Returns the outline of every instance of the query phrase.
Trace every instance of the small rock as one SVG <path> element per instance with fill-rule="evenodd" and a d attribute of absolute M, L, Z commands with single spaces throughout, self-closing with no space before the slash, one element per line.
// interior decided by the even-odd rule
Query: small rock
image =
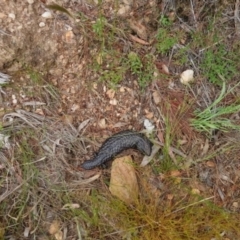
<path fill-rule="evenodd" d="M 100 120 L 98 124 L 100 128 L 105 129 L 106 127 L 106 122 L 105 118 L 104 118 L 100 119 Z"/>
<path fill-rule="evenodd" d="M 129 5 L 125 5 L 127 6 L 121 6 L 117 13 L 117 15 L 122 16 L 126 16 L 127 14 L 130 10 L 131 9 Z"/>
<path fill-rule="evenodd" d="M 34 0 L 28 0 L 26 1 L 30 4 L 33 4 L 34 2 Z"/>
<path fill-rule="evenodd" d="M 71 106 L 71 111 L 74 112 L 78 109 L 80 108 L 78 104 L 73 104 L 72 108 Z"/>
<path fill-rule="evenodd" d="M 17 100 L 15 95 L 12 95 L 12 102 L 15 106 L 17 104 Z"/>
<path fill-rule="evenodd" d="M 40 22 L 39 25 L 39 27 L 44 27 L 45 25 L 45 23 L 44 22 Z"/>
<path fill-rule="evenodd" d="M 194 71 L 190 69 L 187 69 L 189 70 L 185 70 L 184 73 L 183 71 L 180 77 L 180 82 L 185 85 L 187 85 L 194 80 Z"/>
<path fill-rule="evenodd" d="M 200 190 L 196 188 L 195 188 L 191 190 L 191 193 L 195 195 L 199 195 L 200 194 Z"/>
<path fill-rule="evenodd" d="M 112 105 L 117 105 L 117 101 L 114 97 L 114 99 L 111 99 L 109 103 Z"/>
<path fill-rule="evenodd" d="M 124 87 L 120 87 L 120 92 L 125 92 L 125 88 Z"/>
<path fill-rule="evenodd" d="M 16 17 L 14 13 L 9 13 L 8 17 L 14 20 L 15 20 Z"/>
<path fill-rule="evenodd" d="M 48 18 L 48 19 L 52 18 L 52 13 L 48 11 L 44 12 L 41 16 L 44 18 Z"/>
<path fill-rule="evenodd" d="M 232 204 L 234 208 L 238 208 L 239 205 L 238 202 L 233 202 L 233 204 Z"/>
<path fill-rule="evenodd" d="M 148 119 L 145 119 L 144 122 L 144 127 L 150 132 L 152 132 L 155 127 L 154 126 Z"/>

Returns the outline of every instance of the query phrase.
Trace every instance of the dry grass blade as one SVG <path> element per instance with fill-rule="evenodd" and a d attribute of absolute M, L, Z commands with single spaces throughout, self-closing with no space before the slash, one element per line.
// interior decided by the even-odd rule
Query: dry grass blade
<path fill-rule="evenodd" d="M 236 0 L 235 5 L 234 18 L 235 24 L 235 28 L 236 34 L 239 38 L 240 34 L 240 18 L 239 13 L 240 9 L 239 11 L 240 4 L 239 0 Z"/>

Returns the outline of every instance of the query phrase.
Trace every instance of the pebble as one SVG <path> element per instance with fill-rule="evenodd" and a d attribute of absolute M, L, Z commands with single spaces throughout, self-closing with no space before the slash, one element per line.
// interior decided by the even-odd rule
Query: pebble
<path fill-rule="evenodd" d="M 16 17 L 14 13 L 9 13 L 8 17 L 9 15 L 9 19 L 10 18 L 14 20 L 15 20 Z"/>
<path fill-rule="evenodd" d="M 101 118 L 98 124 L 100 128 L 105 129 L 106 127 L 106 121 L 103 117 L 102 120 Z"/>
<path fill-rule="evenodd" d="M 187 69 L 189 70 L 185 70 L 184 73 L 183 71 L 180 77 L 180 82 L 185 85 L 187 85 L 194 80 L 194 71 L 191 69 Z"/>
<path fill-rule="evenodd" d="M 120 87 L 120 92 L 125 92 L 125 88 L 124 87 Z"/>
<path fill-rule="evenodd" d="M 39 25 L 39 27 L 44 27 L 45 25 L 45 23 L 44 22 L 40 22 Z"/>
<path fill-rule="evenodd" d="M 114 97 L 114 99 L 112 99 L 108 102 L 112 105 L 117 105 L 117 101 Z"/>
<path fill-rule="evenodd" d="M 48 18 L 48 19 L 52 18 L 52 13 L 48 11 L 44 12 L 41 16 L 44 18 Z"/>
<path fill-rule="evenodd" d="M 117 13 L 118 16 L 126 16 L 127 14 L 130 10 L 131 9 L 129 5 L 125 5 L 127 6 L 121 6 Z"/>
<path fill-rule="evenodd" d="M 26 1 L 30 4 L 33 4 L 34 2 L 34 0 L 28 0 Z"/>
<path fill-rule="evenodd" d="M 15 95 L 12 95 L 12 102 L 15 106 L 17 104 L 17 100 Z"/>
<path fill-rule="evenodd" d="M 233 202 L 233 204 L 232 204 L 234 208 L 238 208 L 239 206 L 238 202 Z"/>

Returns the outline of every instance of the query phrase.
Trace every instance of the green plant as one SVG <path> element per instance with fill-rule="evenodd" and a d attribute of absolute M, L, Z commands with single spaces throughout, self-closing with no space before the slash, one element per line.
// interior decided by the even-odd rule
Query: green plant
<path fill-rule="evenodd" d="M 129 68 L 131 72 L 137 76 L 139 86 L 143 89 L 151 80 L 152 82 L 154 69 L 153 56 L 149 54 L 148 54 L 141 60 L 139 56 L 135 53 L 134 52 L 130 52 L 128 55 L 127 65 L 129 65 Z"/>
<path fill-rule="evenodd" d="M 172 21 L 167 17 L 163 15 L 162 14 L 159 20 L 159 23 L 164 27 L 168 27 L 172 25 Z"/>
<path fill-rule="evenodd" d="M 130 69 L 133 74 L 140 75 L 142 73 L 142 69 L 143 65 L 141 60 L 139 56 L 135 53 L 134 52 L 130 52 L 128 55 L 128 62 Z"/>
<path fill-rule="evenodd" d="M 176 36 L 170 33 L 168 29 L 162 28 L 158 30 L 156 38 L 157 40 L 156 48 L 158 53 L 162 54 L 166 54 L 177 42 L 177 40 Z"/>
<path fill-rule="evenodd" d="M 220 74 L 224 79 L 228 80 L 232 78 L 236 73 L 237 72 L 236 67 L 236 63 L 234 54 L 227 51 L 225 46 L 223 44 L 219 44 L 214 47 L 215 48 L 210 48 L 205 51 L 204 56 L 202 62 L 200 66 L 204 75 L 211 83 L 219 85 L 222 85 L 222 81 L 219 77 Z"/>
<path fill-rule="evenodd" d="M 110 70 L 107 70 L 103 71 L 100 79 L 104 81 L 109 83 L 110 87 L 114 87 L 113 88 L 122 81 L 124 73 L 125 73 L 125 69 L 121 67 L 118 67 L 118 68 Z"/>
<path fill-rule="evenodd" d="M 141 74 L 139 76 L 138 81 L 139 85 L 142 89 L 148 85 L 146 84 L 148 84 L 153 80 L 154 76 L 154 67 L 153 56 L 149 54 L 147 54 L 143 59 L 143 70 Z"/>
<path fill-rule="evenodd" d="M 201 132 L 206 132 L 209 134 L 211 134 L 213 130 L 228 131 L 232 129 L 236 129 L 240 130 L 240 126 L 235 124 L 229 119 L 224 116 L 240 111 L 240 104 L 234 104 L 227 106 L 217 106 L 232 89 L 230 89 L 226 94 L 226 84 L 224 80 L 221 92 L 217 99 L 209 106 L 204 110 L 202 111 L 199 110 L 195 111 L 195 118 L 191 120 L 191 125 L 197 130 Z M 237 85 L 232 88 L 234 88 L 240 84 L 237 84 Z"/>
<path fill-rule="evenodd" d="M 102 39 L 103 37 L 105 24 L 107 20 L 102 16 L 100 16 L 93 25 L 92 28 L 93 26 L 93 32 L 96 33 L 99 38 Z"/>

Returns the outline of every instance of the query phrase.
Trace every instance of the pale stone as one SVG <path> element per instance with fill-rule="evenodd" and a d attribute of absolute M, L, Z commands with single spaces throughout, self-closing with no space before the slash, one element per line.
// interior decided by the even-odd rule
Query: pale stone
<path fill-rule="evenodd" d="M 180 77 L 180 82 L 185 85 L 187 85 L 194 80 L 194 71 L 190 69 L 187 69 L 189 70 L 185 70 L 184 73 L 183 71 Z"/>
<path fill-rule="evenodd" d="M 45 23 L 44 22 L 40 22 L 39 25 L 39 27 L 44 27 L 45 25 Z"/>
<path fill-rule="evenodd" d="M 41 15 L 43 18 L 52 18 L 52 13 L 48 11 L 47 11 L 45 12 Z"/>

